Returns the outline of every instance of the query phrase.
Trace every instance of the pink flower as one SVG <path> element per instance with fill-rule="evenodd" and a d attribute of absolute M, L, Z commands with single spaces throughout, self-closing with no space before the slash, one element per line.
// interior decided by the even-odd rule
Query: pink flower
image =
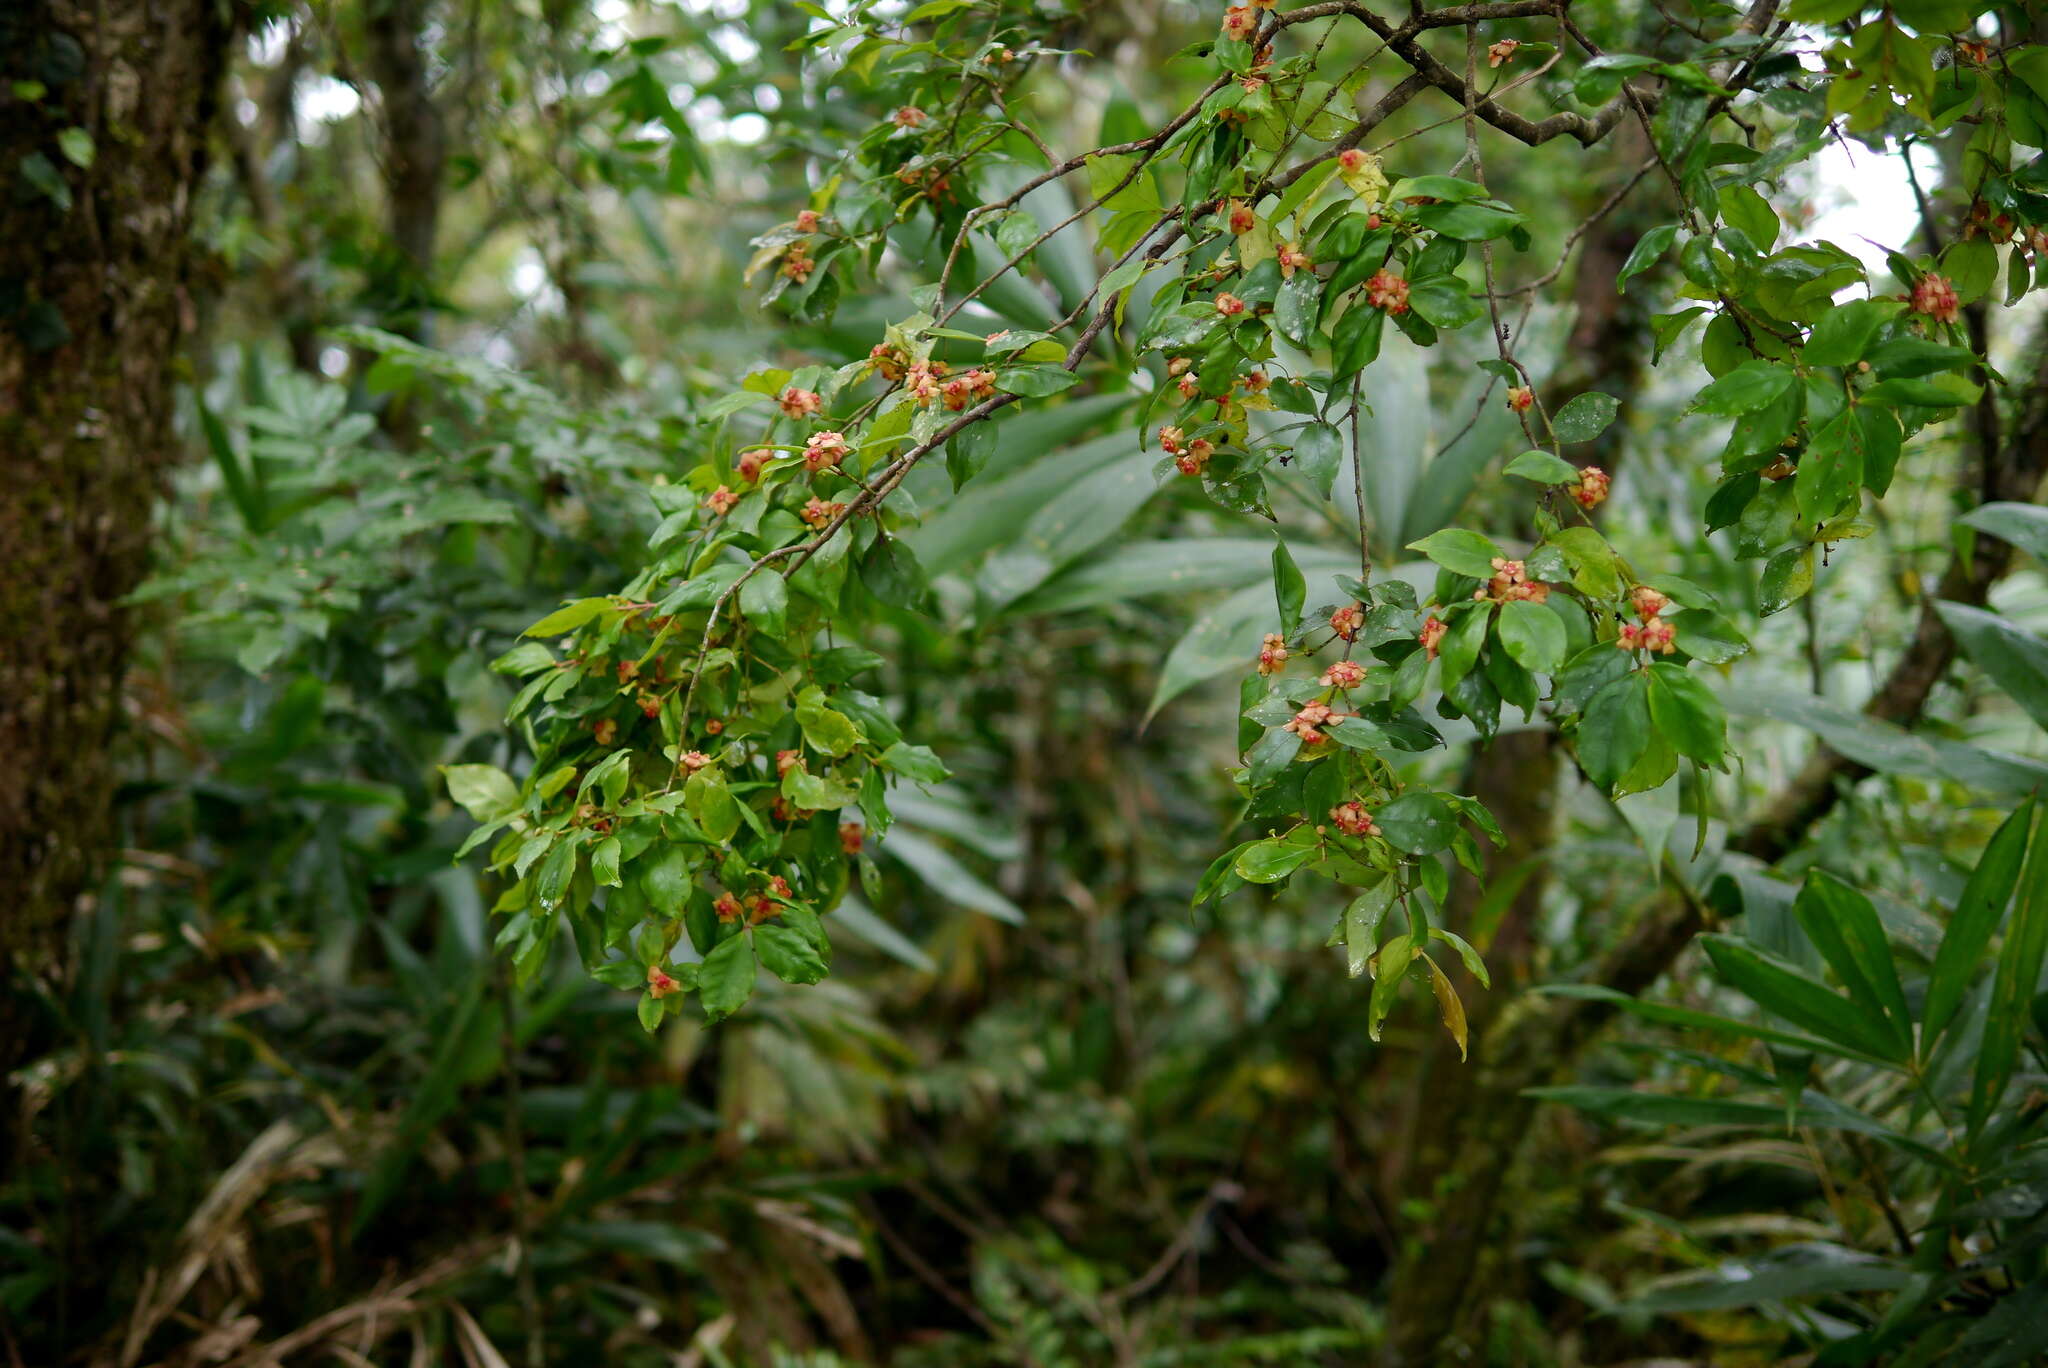
<path fill-rule="evenodd" d="M 1405 279 L 1382 268 L 1366 281 L 1367 301 L 1374 307 L 1380 308 L 1394 315 L 1405 314 L 1409 309 L 1409 284 Z"/>
<path fill-rule="evenodd" d="M 898 128 L 911 129 L 924 125 L 929 116 L 921 109 L 914 106 L 903 106 L 892 115 L 892 121 Z"/>
<path fill-rule="evenodd" d="M 1237 316 L 1245 312 L 1247 306 L 1243 300 L 1236 296 L 1224 291 L 1215 297 L 1215 308 L 1220 315 L 1227 317 Z"/>
<path fill-rule="evenodd" d="M 1296 270 L 1310 268 L 1313 263 L 1306 253 L 1299 248 L 1297 244 L 1290 242 L 1281 244 L 1276 254 L 1283 278 L 1290 278 Z"/>
<path fill-rule="evenodd" d="M 1242 235 L 1252 232 L 1256 226 L 1256 215 L 1250 206 L 1241 201 L 1231 200 L 1228 206 L 1227 219 L 1230 232 L 1234 235 Z"/>
<path fill-rule="evenodd" d="M 815 392 L 792 387 L 785 389 L 778 398 L 778 403 L 784 415 L 793 419 L 803 418 L 817 413 L 821 407 L 821 397 Z"/>
<path fill-rule="evenodd" d="M 1256 35 L 1259 25 L 1258 14 L 1248 5 L 1233 5 L 1226 10 L 1222 23 L 1223 33 L 1233 41 L 1248 42 Z"/>
<path fill-rule="evenodd" d="M 1497 68 L 1510 61 L 1520 45 L 1519 40 L 1503 39 L 1489 46 L 1488 51 L 1489 67 Z"/>
<path fill-rule="evenodd" d="M 1599 467 L 1589 465 L 1581 469 L 1580 483 L 1571 489 L 1571 496 L 1583 509 L 1590 510 L 1606 500 L 1608 496 L 1612 478 Z"/>
<path fill-rule="evenodd" d="M 807 470 L 814 474 L 828 467 L 837 467 L 851 449 L 843 435 L 835 431 L 821 431 L 813 434 L 808 440 L 803 455 Z"/>
<path fill-rule="evenodd" d="M 1262 675 L 1271 675 L 1281 670 L 1289 657 L 1284 638 L 1278 634 L 1266 634 L 1263 639 L 1257 662 L 1257 671 Z"/>
<path fill-rule="evenodd" d="M 796 217 L 795 226 L 798 231 L 807 233 L 816 231 L 820 223 L 820 216 L 815 210 L 805 209 L 800 211 Z"/>
<path fill-rule="evenodd" d="M 774 458 L 775 452 L 763 449 L 754 449 L 742 453 L 736 460 L 735 471 L 738 478 L 747 483 L 757 483 L 765 465 Z"/>
<path fill-rule="evenodd" d="M 705 499 L 704 506 L 715 517 L 723 517 L 738 501 L 740 497 L 726 486 L 720 485 Z"/>
<path fill-rule="evenodd" d="M 1667 596 L 1647 585 L 1637 585 L 1630 592 L 1630 600 L 1636 612 L 1644 619 L 1655 618 L 1671 603 Z"/>
<path fill-rule="evenodd" d="M 1329 624 L 1337 636 L 1347 641 L 1354 641 L 1364 620 L 1363 610 L 1355 603 L 1338 607 L 1331 614 Z"/>
<path fill-rule="evenodd" d="M 1380 830 L 1365 807 L 1360 803 L 1354 801 L 1345 803 L 1331 809 L 1329 816 L 1338 829 L 1346 834 L 1358 837 L 1371 837 L 1381 835 Z"/>
<path fill-rule="evenodd" d="M 1448 624 L 1432 614 L 1428 616 L 1419 635 L 1419 639 L 1429 659 L 1433 660 L 1438 657 L 1441 642 L 1448 630 Z"/>
<path fill-rule="evenodd" d="M 654 998 L 659 999 L 681 990 L 681 985 L 657 965 L 650 965 L 647 970 L 648 992 Z"/>
<path fill-rule="evenodd" d="M 1525 386 L 1518 386 L 1507 389 L 1506 402 L 1510 410 L 1518 414 L 1526 412 L 1533 406 L 1534 400 L 1533 390 Z"/>
<path fill-rule="evenodd" d="M 1914 285 L 1910 297 L 1911 311 L 1926 315 L 1938 322 L 1952 323 L 1958 315 L 1960 303 L 1952 283 L 1945 277 L 1931 273 L 1924 276 Z"/>
<path fill-rule="evenodd" d="M 1349 659 L 1333 662 L 1325 671 L 1319 680 L 1324 686 L 1344 690 L 1355 688 L 1364 682 L 1366 671 L 1363 665 Z"/>
<path fill-rule="evenodd" d="M 813 495 L 806 503 L 800 513 L 802 520 L 814 529 L 822 529 L 829 524 L 845 510 L 845 504 L 837 501 L 825 501 Z"/>
<path fill-rule="evenodd" d="M 1675 649 L 1675 629 L 1660 617 L 1653 616 L 1643 623 L 1640 632 L 1640 643 L 1643 649 L 1664 654 L 1671 654 Z"/>

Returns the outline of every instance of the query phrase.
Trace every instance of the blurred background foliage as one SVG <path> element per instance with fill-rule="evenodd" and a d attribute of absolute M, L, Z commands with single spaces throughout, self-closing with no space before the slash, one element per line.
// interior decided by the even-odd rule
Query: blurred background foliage
<path fill-rule="evenodd" d="M 811 7 L 774 0 L 318 0 L 271 5 L 235 55 L 200 219 L 214 268 L 180 405 L 187 459 L 162 515 L 142 656 L 124 691 L 119 871 L 79 921 L 24 1086 L 34 1122 L 0 1185 L 0 1331 L 13 1363 L 470 1363 L 1034 1365 L 1364 1363 L 1387 1334 L 1385 1275 L 1433 1240 L 1446 1045 L 1418 1014 L 1364 1039 L 1364 988 L 1325 944 L 1335 911 L 1300 892 L 1187 908 L 1232 813 L 1229 668 L 1242 669 L 1269 601 L 1264 526 L 1158 484 L 1132 433 L 1137 394 L 1100 391 L 1005 419 L 991 473 L 957 499 L 926 469 L 907 490 L 930 513 L 912 543 L 939 583 L 940 617 L 896 624 L 882 687 L 956 775 L 900 802 L 878 898 L 836 912 L 842 963 L 828 986 L 764 991 L 732 1022 L 641 1033 L 630 995 L 591 985 L 570 953 L 519 991 L 493 955 L 489 881 L 452 857 L 471 827 L 442 791 L 437 765 L 523 763 L 495 660 L 547 605 L 628 579 L 662 514 L 648 492 L 700 460 L 699 405 L 752 367 L 855 360 L 910 300 L 877 292 L 802 325 L 759 309 L 739 278 L 752 236 L 792 217 L 827 168 L 806 155 L 818 129 L 864 130 L 895 104 L 819 78 L 799 48 Z M 1462 1360 L 1503 1365 L 1790 1362 L 1871 1329 L 1908 1273 L 1856 1276 L 1892 1248 L 1897 1207 L 1927 1198 L 1857 1131 L 1769 1123 L 1787 1076 L 1756 1073 L 1727 1039 L 1629 1019 L 1585 1060 L 1572 1107 L 1543 1108 L 1513 1172 Z M 1918 739 L 1852 717 L 1917 614 L 1916 584 L 1947 557 L 1957 438 L 1917 442 L 1879 530 L 1744 662 L 1737 813 L 1796 770 L 1817 724 L 1783 700 L 1819 694 L 1879 776 L 1856 785 L 1775 874 L 1733 855 L 1716 895 L 1750 932 L 1815 965 L 1788 899 L 1810 865 L 1872 890 L 1893 941 L 1924 967 L 1992 832 L 2041 772 L 2039 731 L 1969 670 L 1940 689 Z M 1734 604 L 1754 602 L 1754 571 L 1694 532 L 1717 436 L 1642 368 L 1661 273 L 1616 297 L 1613 268 L 1658 214 L 1652 185 L 1536 301 L 1522 359 L 1624 397 L 1608 531 L 1648 575 L 1683 574 Z M 1614 807 L 1550 767 L 1531 770 L 1504 822 L 1543 820 L 1539 844 L 1513 843 L 1468 906 L 1504 1005 L 1520 985 L 1570 979 L 1655 895 L 1677 800 Z M 1370 377 L 1377 449 L 1368 480 L 1382 556 L 1453 519 L 1515 531 L 1505 412 L 1474 413 L 1477 338 L 1424 355 L 1393 341 Z M 1047 63 L 1020 94 L 1061 147 L 1088 147 L 1157 125 L 1207 78 L 1173 54 L 1214 29 L 1214 13 L 1177 0 L 1039 6 L 1054 44 L 1093 56 Z M 1591 159 L 1503 158 L 1492 188 L 1531 215 L 1539 264 L 1615 186 Z M 1070 237 L 1039 265 L 1071 298 L 993 291 L 982 321 L 1038 327 L 1076 301 L 1096 266 Z M 1654 53 L 1690 8 L 1603 0 L 1573 13 L 1621 46 Z M 1276 510 L 1304 568 L 1341 564 L 1350 534 L 1306 497 Z M 1464 134 L 1419 105 L 1402 114 L 1404 169 L 1450 166 Z M 2009 619 L 2048 628 L 2048 588 L 2031 561 L 1996 596 Z M 1662 1000 L 1742 1014 L 1695 953 Z M 2024 1165 L 2010 1214 L 2038 1263 L 2045 1189 Z M 1457 733 L 1429 764 L 1483 786 L 1486 755 Z M 1784 1284 L 1658 1281 L 1736 1262 Z M 1815 1058 L 1797 1076 L 1856 1089 L 1861 1062 Z M 1875 1115 L 1913 1112 L 1911 1097 L 1857 1095 Z M 1695 1110 L 1631 1111 L 1649 1095 L 1702 1099 Z M 1042 223 L 1065 213 L 1056 187 L 1033 198 Z"/>

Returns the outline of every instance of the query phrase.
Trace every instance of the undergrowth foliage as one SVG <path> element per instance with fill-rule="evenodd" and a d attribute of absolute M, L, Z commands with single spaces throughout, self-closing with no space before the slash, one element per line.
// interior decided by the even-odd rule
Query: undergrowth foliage
<path fill-rule="evenodd" d="M 1403 758 L 1445 744 L 1441 722 L 1489 738 L 1518 712 L 1560 728 L 1588 780 L 1618 798 L 1687 777 L 1705 840 L 1711 773 L 1738 763 L 1720 703 L 1702 676 L 1746 651 L 1747 611 L 1680 577 L 1640 575 L 1600 531 L 1609 474 L 1578 454 L 1619 418 L 1611 395 L 1544 393 L 1515 351 L 1536 300 L 1564 265 L 1529 264 L 1525 215 L 1488 191 L 1486 160 L 1507 148 L 1554 148 L 1606 168 L 1625 123 L 1648 153 L 1596 218 L 1650 177 L 1666 183 L 1679 215 L 1644 235 L 1616 285 L 1672 256 L 1689 304 L 1654 321 L 1658 358 L 1694 329 L 1703 366 L 1690 409 L 1730 421 L 1719 488 L 1697 514 L 1760 566 L 1756 602 L 1765 617 L 1800 601 L 1832 554 L 1868 534 L 1905 445 L 2001 383 L 1959 315 L 1973 300 L 2022 298 L 2048 264 L 2048 114 L 2048 49 L 1980 42 L 1977 6 L 1925 0 L 1874 13 L 1832 0 L 1720 10 L 1675 61 L 1599 50 L 1552 0 L 1416 8 L 1396 21 L 1354 2 L 1229 7 L 1215 36 L 1181 54 L 1214 73 L 1199 97 L 1156 129 L 1062 158 L 1009 97 L 1031 69 L 1089 59 L 963 0 L 933 0 L 896 19 L 863 3 L 840 15 L 806 4 L 816 94 L 886 111 L 855 137 L 807 132 L 816 190 L 796 217 L 758 238 L 748 272 L 767 308 L 809 325 L 915 257 L 895 244 L 942 243 L 943 265 L 855 363 L 761 368 L 702 411 L 704 462 L 653 492 L 663 518 L 631 582 L 549 612 L 492 668 L 526 681 L 509 713 L 535 756 L 524 782 L 488 765 L 449 766 L 449 789 L 480 823 L 468 844 L 506 876 L 497 942 L 529 976 L 565 930 L 598 980 L 639 994 L 649 1030 L 694 994 L 713 1020 L 745 1005 L 761 971 L 808 985 L 831 970 L 830 913 L 875 868 L 866 846 L 890 826 L 892 789 L 944 779 L 947 767 L 861 681 L 883 658 L 864 644 L 932 603 L 899 488 L 916 465 L 938 457 L 956 492 L 985 473 L 1008 409 L 1069 403 L 1078 391 L 1131 392 L 1161 480 L 1195 483 L 1219 508 L 1270 517 L 1276 490 L 1291 482 L 1356 505 L 1359 563 L 1311 578 L 1276 540 L 1268 628 L 1244 641 L 1236 779 L 1254 835 L 1218 855 L 1195 901 L 1306 876 L 1335 881 L 1348 899 L 1331 935 L 1353 974 L 1371 973 L 1374 1036 L 1408 984 L 1429 993 L 1462 1051 L 1467 1027 L 1444 956 L 1486 969 L 1452 924 L 1445 851 L 1476 875 L 1498 829 L 1479 802 L 1414 779 Z M 1421 347 L 1473 326 L 1492 333 L 1482 405 L 1504 405 L 1523 439 L 1502 477 L 1526 500 L 1526 546 L 1451 526 L 1412 543 L 1436 570 L 1422 585 L 1373 565 L 1366 479 L 1376 448 L 1374 365 L 1389 327 Z M 1772 202 L 1840 127 L 1912 146 L 1950 142 L 1974 209 L 1933 252 L 1893 242 L 1887 280 L 1839 244 L 1800 238 Z M 1079 305 L 1041 329 L 970 330 L 969 303 L 1050 283 L 1077 259 L 1047 250 L 1065 234 L 1087 242 Z M 1403 139 L 1375 143 L 1377 125 L 1427 90 L 1449 95 L 1465 148 L 1453 165 L 1413 165 Z M 1322 59 L 1329 32 L 1350 24 L 1377 40 L 1366 57 L 1333 72 Z M 1566 108 L 1534 121 L 1500 101 L 1525 87 L 1557 91 Z M 1080 207 L 1043 226 L 1021 206 L 1057 181 Z M 1448 65 L 1420 40 L 1443 29 L 1463 33 L 1463 62 Z M 1407 73 L 1367 107 L 1359 93 L 1392 70 Z"/>

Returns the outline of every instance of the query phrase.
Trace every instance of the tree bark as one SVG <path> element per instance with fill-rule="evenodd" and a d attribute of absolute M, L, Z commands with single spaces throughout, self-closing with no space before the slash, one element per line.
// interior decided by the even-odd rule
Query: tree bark
<path fill-rule="evenodd" d="M 187 234 L 206 160 L 205 135 L 230 38 L 231 8 L 211 0 L 19 0 L 0 14 L 0 203 L 0 617 L 7 645 L 0 657 L 0 980 L 0 1080 L 37 1045 L 32 979 L 57 969 L 67 918 L 105 873 L 115 770 L 110 755 L 132 622 L 120 603 L 145 573 L 154 501 L 176 453 L 171 392 L 180 339 L 190 326 L 195 254 Z M 12 1099 L 0 1094 L 0 1141 L 12 1130 Z"/>

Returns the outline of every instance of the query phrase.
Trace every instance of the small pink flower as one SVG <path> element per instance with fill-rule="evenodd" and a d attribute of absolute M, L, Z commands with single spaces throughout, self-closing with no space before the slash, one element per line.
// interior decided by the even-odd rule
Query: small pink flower
<path fill-rule="evenodd" d="M 1637 585 L 1630 592 L 1631 603 L 1638 615 L 1645 619 L 1655 618 L 1671 603 L 1667 596 L 1647 585 Z"/>
<path fill-rule="evenodd" d="M 727 891 L 721 894 L 714 902 L 713 906 L 716 917 L 721 923 L 731 923 L 739 921 L 743 915 L 743 909 L 737 898 Z"/>
<path fill-rule="evenodd" d="M 754 449 L 741 453 L 735 463 L 735 471 L 738 478 L 745 483 L 757 483 L 764 467 L 776 455 L 772 451 L 761 449 Z"/>
<path fill-rule="evenodd" d="M 1448 630 L 1448 624 L 1433 614 L 1427 617 L 1419 635 L 1419 639 L 1429 659 L 1433 660 L 1438 657 L 1441 642 Z"/>
<path fill-rule="evenodd" d="M 1509 409 L 1513 412 L 1519 414 L 1527 412 L 1534 404 L 1533 390 L 1524 386 L 1518 386 L 1507 389 L 1506 402 Z"/>
<path fill-rule="evenodd" d="M 1943 323 L 1952 323 L 1958 316 L 1960 302 L 1952 283 L 1945 277 L 1931 273 L 1922 277 L 1913 287 L 1910 298 L 1910 309 Z"/>
<path fill-rule="evenodd" d="M 1580 483 L 1571 489 L 1571 496 L 1583 509 L 1590 510 L 1606 500 L 1611 484 L 1611 477 L 1599 467 L 1589 465 L 1581 469 Z"/>
<path fill-rule="evenodd" d="M 795 226 L 798 231 L 807 233 L 816 231 L 820 223 L 820 216 L 815 210 L 805 209 L 800 211 L 796 217 Z"/>
<path fill-rule="evenodd" d="M 651 997 L 660 999 L 680 990 L 682 985 L 657 965 L 650 965 L 647 970 L 648 991 Z"/>
<path fill-rule="evenodd" d="M 700 751 L 691 750 L 683 753 L 678 761 L 687 772 L 694 773 L 712 764 L 711 757 Z"/>
<path fill-rule="evenodd" d="M 821 407 L 821 397 L 815 392 L 790 386 L 782 392 L 778 399 L 778 403 L 784 415 L 793 419 L 808 417 L 818 412 Z"/>
<path fill-rule="evenodd" d="M 1642 648 L 1642 629 L 1635 624 L 1623 623 L 1619 628 L 1615 644 L 1617 650 L 1632 651 Z"/>
<path fill-rule="evenodd" d="M 885 380 L 893 383 L 904 379 L 908 370 L 908 362 L 901 350 L 886 343 L 877 343 L 870 349 L 870 361 Z"/>
<path fill-rule="evenodd" d="M 1227 292 L 1217 294 L 1214 301 L 1217 312 L 1224 317 L 1232 317 L 1244 313 L 1247 307 L 1244 301 L 1238 297 Z"/>
<path fill-rule="evenodd" d="M 1257 671 L 1262 675 L 1270 675 L 1282 670 L 1289 656 L 1284 639 L 1280 634 L 1269 634 L 1264 636 L 1257 661 Z"/>
<path fill-rule="evenodd" d="M 1258 13 L 1248 5 L 1234 5 L 1225 10 L 1222 25 L 1224 34 L 1233 41 L 1248 42 L 1256 35 L 1259 25 Z"/>
<path fill-rule="evenodd" d="M 1241 201 L 1233 200 L 1228 204 L 1227 219 L 1229 230 L 1233 235 L 1242 235 L 1252 232 L 1256 226 L 1256 215 L 1250 206 Z"/>
<path fill-rule="evenodd" d="M 928 119 L 926 112 L 916 106 L 903 106 L 892 115 L 892 121 L 898 128 L 911 129 L 922 126 Z"/>
<path fill-rule="evenodd" d="M 777 750 L 775 761 L 776 771 L 778 778 L 785 776 L 793 769 L 802 769 L 803 762 L 800 750 L 796 749 Z"/>
<path fill-rule="evenodd" d="M 1283 728 L 1299 736 L 1304 745 L 1318 745 L 1327 738 L 1321 728 L 1337 715 L 1329 706 L 1319 703 L 1311 703 L 1303 707 Z"/>
<path fill-rule="evenodd" d="M 803 457 L 807 470 L 814 474 L 828 467 L 837 467 L 851 449 L 843 435 L 835 431 L 819 431 L 809 438 L 803 453 Z"/>
<path fill-rule="evenodd" d="M 823 500 L 813 495 L 806 503 L 800 513 L 802 520 L 814 529 L 822 529 L 829 524 L 845 510 L 845 504 L 841 502 Z"/>
<path fill-rule="evenodd" d="M 1186 448 L 1176 457 L 1175 465 L 1183 476 L 1195 477 L 1203 473 L 1214 452 L 1214 444 L 1207 439 L 1197 438 L 1187 444 Z"/>
<path fill-rule="evenodd" d="M 722 517 L 734 507 L 740 499 L 728 486 L 720 485 L 704 500 L 704 507 L 715 517 Z"/>
<path fill-rule="evenodd" d="M 1488 47 L 1489 68 L 1497 68 L 1512 60 L 1514 55 L 1520 44 L 1516 39 L 1501 39 Z"/>
<path fill-rule="evenodd" d="M 1354 641 L 1364 621 L 1364 613 L 1358 605 L 1351 604 L 1338 607 L 1331 614 L 1329 624 L 1336 635 L 1347 641 Z"/>
<path fill-rule="evenodd" d="M 864 828 L 860 823 L 846 822 L 839 825 L 838 832 L 841 849 L 844 854 L 853 855 L 860 853 L 864 843 Z"/>
<path fill-rule="evenodd" d="M 1365 666 L 1347 659 L 1333 662 L 1321 676 L 1320 681 L 1325 687 L 1347 690 L 1357 687 L 1364 682 L 1366 675 Z"/>
<path fill-rule="evenodd" d="M 1643 649 L 1663 654 L 1671 654 L 1675 649 L 1675 629 L 1660 617 L 1653 616 L 1643 623 L 1640 632 L 1640 643 Z"/>
<path fill-rule="evenodd" d="M 1313 263 L 1306 253 L 1299 248 L 1297 244 L 1289 242 L 1281 245 L 1276 253 L 1277 260 L 1284 278 L 1290 278 L 1296 270 L 1310 268 Z"/>
<path fill-rule="evenodd" d="M 1370 305 L 1396 315 L 1404 314 L 1409 311 L 1409 283 L 1403 278 L 1382 268 L 1366 281 L 1367 298 Z"/>
<path fill-rule="evenodd" d="M 1341 171 L 1348 174 L 1356 174 L 1368 165 L 1368 157 L 1366 153 L 1354 147 L 1345 149 L 1338 154 L 1337 160 Z"/>
<path fill-rule="evenodd" d="M 1373 837 L 1381 834 L 1371 815 L 1361 803 L 1353 801 L 1345 803 L 1331 809 L 1329 815 L 1333 824 L 1346 834 L 1358 837 Z"/>
<path fill-rule="evenodd" d="M 1179 455 L 1185 440 L 1183 430 L 1177 426 L 1167 425 L 1160 428 L 1158 434 L 1161 450 L 1168 455 Z"/>

